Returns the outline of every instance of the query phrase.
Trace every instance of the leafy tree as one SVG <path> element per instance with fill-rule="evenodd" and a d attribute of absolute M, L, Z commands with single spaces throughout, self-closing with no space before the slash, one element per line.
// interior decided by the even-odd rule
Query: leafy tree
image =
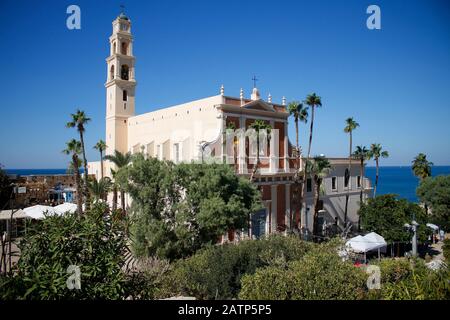
<path fill-rule="evenodd" d="M 96 144 L 94 147 L 94 149 L 98 150 L 100 154 L 101 172 L 101 178 L 105 177 L 104 176 L 103 167 L 103 152 L 106 150 L 107 146 L 105 142 L 101 138 Z"/>
<path fill-rule="evenodd" d="M 79 134 L 80 138 L 81 147 L 82 155 L 84 170 L 84 191 L 86 199 L 86 207 L 89 208 L 89 199 L 90 197 L 88 187 L 88 171 L 84 140 L 85 127 L 91 119 L 85 114 L 85 112 L 78 109 L 75 114 L 71 114 L 71 120 L 66 125 L 67 128 L 76 128 Z"/>
<path fill-rule="evenodd" d="M 294 120 L 296 132 L 296 153 L 295 151 L 296 159 L 295 165 L 294 186 L 294 201 L 296 208 L 295 213 L 301 211 L 301 204 L 303 196 L 304 190 L 304 184 L 300 184 L 299 174 L 301 169 L 300 166 L 300 159 L 301 155 L 299 141 L 299 122 L 307 123 L 308 113 L 308 108 L 304 107 L 303 103 L 295 101 L 288 104 L 288 111 L 290 115 L 294 117 Z M 291 216 L 290 226 L 292 227 L 294 221 L 299 221 L 300 217 Z"/>
<path fill-rule="evenodd" d="M 431 176 L 431 166 L 434 164 L 426 159 L 426 155 L 422 153 L 419 153 L 414 159 L 412 162 L 412 168 L 414 175 L 420 179 L 421 180 L 423 180 L 428 177 Z"/>
<path fill-rule="evenodd" d="M 382 158 L 386 158 L 390 157 L 388 151 L 382 151 L 382 147 L 379 143 L 375 143 L 371 145 L 369 153 L 369 157 L 374 159 L 376 163 L 376 173 L 375 184 L 374 188 L 373 197 L 377 196 L 376 195 L 377 188 L 378 184 L 379 172 L 379 159 Z"/>
<path fill-rule="evenodd" d="M 446 230 L 450 230 L 450 175 L 445 175 L 447 176 L 428 177 L 422 180 L 416 191 L 418 197 L 426 206 L 431 208 L 430 219 L 433 222 L 442 227 Z"/>
<path fill-rule="evenodd" d="M 427 216 L 423 210 L 416 203 L 411 203 L 404 199 L 396 199 L 395 194 L 379 195 L 378 197 L 369 199 L 367 203 L 363 203 L 359 213 L 361 221 L 361 227 L 368 232 L 375 232 L 383 236 L 387 242 L 405 242 L 410 241 L 412 235 L 404 228 L 404 224 L 410 223 L 413 218 L 419 223 L 418 230 L 418 237 L 419 241 L 426 241 L 429 230 L 426 226 L 427 220 Z"/>
<path fill-rule="evenodd" d="M 127 211 L 126 210 L 125 205 L 125 192 L 124 187 L 117 183 L 115 176 L 116 176 L 117 171 L 128 166 L 131 163 L 132 157 L 130 152 L 124 153 L 119 152 L 116 149 L 113 155 L 107 155 L 103 158 L 110 161 L 114 164 L 116 168 L 115 170 L 111 169 L 111 173 L 113 177 L 114 181 L 113 186 L 113 211 L 117 206 L 117 196 L 118 188 L 120 189 L 121 197 L 121 207 L 123 212 Z"/>
<path fill-rule="evenodd" d="M 15 276 L 4 280 L 0 288 L 0 298 L 5 299 L 31 299 L 48 300 L 71 299 L 114 299 L 125 298 L 125 275 L 123 270 L 127 248 L 122 225 L 113 221 L 111 215 L 107 214 L 108 210 L 106 204 L 94 203 L 84 215 L 76 215 L 68 213 L 62 216 L 54 215 L 48 216 L 42 220 L 29 226 L 27 233 L 19 244 L 21 253 Z M 81 274 L 80 279 L 81 289 L 68 290 L 67 282 L 72 273 L 67 273 L 70 265 L 79 266 Z"/>
<path fill-rule="evenodd" d="M 345 177 L 346 181 L 346 185 L 349 181 L 351 176 L 351 170 L 352 154 L 353 156 L 352 149 L 352 137 L 353 131 L 360 125 L 351 117 L 346 119 L 346 125 L 344 129 L 344 132 L 349 134 L 349 160 L 348 169 L 349 175 Z M 347 189 L 345 204 L 344 219 L 344 223 L 345 227 L 347 225 L 348 207 L 350 188 Z"/>
<path fill-rule="evenodd" d="M 324 177 L 329 173 L 331 169 L 331 165 L 329 161 L 323 156 L 315 156 L 313 161 L 307 160 L 305 169 L 307 173 L 311 176 L 314 182 L 314 204 L 313 227 L 313 233 L 316 237 L 318 234 L 318 218 L 320 195 L 320 191 L 322 182 Z"/>
<path fill-rule="evenodd" d="M 246 228 L 246 222 L 249 215 L 260 207 L 260 194 L 252 183 L 246 179 L 236 175 L 230 166 L 222 164 L 183 164 L 175 165 L 171 162 L 160 161 L 154 158 L 145 159 L 140 153 L 134 156 L 132 164 L 124 170 L 119 171 L 118 179 L 126 186 L 126 190 L 133 200 L 131 208 L 134 222 L 132 228 L 135 241 L 134 248 L 138 255 L 154 255 L 164 258 L 174 259 L 190 255 L 203 246 L 216 243 L 219 237 L 231 229 L 237 230 Z"/>
<path fill-rule="evenodd" d="M 82 191 L 82 187 L 81 178 L 79 170 L 81 164 L 80 161 L 79 156 L 81 152 L 81 142 L 74 139 L 72 139 L 66 143 L 66 149 L 63 150 L 63 153 L 72 156 L 72 160 L 70 166 L 70 171 L 73 173 L 77 192 L 77 211 L 80 216 L 83 212 L 82 205 L 83 201 L 82 196 L 83 192 Z"/>

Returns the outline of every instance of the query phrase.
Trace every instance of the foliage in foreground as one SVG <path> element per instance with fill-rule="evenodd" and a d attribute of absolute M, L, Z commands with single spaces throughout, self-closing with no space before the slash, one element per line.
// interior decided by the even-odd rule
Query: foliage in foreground
<path fill-rule="evenodd" d="M 291 261 L 298 260 L 315 245 L 298 239 L 294 237 L 272 236 L 266 239 L 241 241 L 238 245 L 229 244 L 204 248 L 191 257 L 176 262 L 172 271 L 164 282 L 165 286 L 161 290 L 158 296 L 163 297 L 182 295 L 194 296 L 199 299 L 228 299 L 237 298 L 241 287 L 241 278 L 247 274 L 252 274 L 259 268 L 271 265 L 284 265 Z"/>
<path fill-rule="evenodd" d="M 419 224 L 418 231 L 418 237 L 419 241 L 425 241 L 430 230 L 426 226 L 427 220 L 427 216 L 424 210 L 415 203 L 411 203 L 404 199 L 397 199 L 393 194 L 379 195 L 375 198 L 369 199 L 367 203 L 363 203 L 360 210 L 361 225 L 364 231 L 371 232 L 375 232 L 383 236 L 387 243 L 398 241 L 410 241 L 411 235 L 404 227 L 404 223 L 410 223 L 414 215 L 416 220 Z"/>
<path fill-rule="evenodd" d="M 343 261 L 337 254 L 334 246 L 329 246 L 321 245 L 306 254 L 303 258 L 284 265 L 274 266 L 258 269 L 255 274 L 250 275 L 245 275 L 242 279 L 242 289 L 239 295 L 239 299 L 247 299 L 258 300 L 262 299 L 277 300 L 316 300 L 320 299 L 343 300 L 349 300 L 360 299 L 364 297 L 366 289 L 366 282 L 367 276 L 361 268 L 356 267 L 350 262 Z"/>
<path fill-rule="evenodd" d="M 161 161 L 154 158 L 145 159 L 143 155 L 138 154 L 134 156 L 132 165 L 122 169 L 118 172 L 117 179 L 122 184 L 133 199 L 132 206 L 133 223 L 132 230 L 135 253 L 139 256 L 156 256 L 172 260 L 192 255 L 196 251 L 205 246 L 216 243 L 219 237 L 231 229 L 241 229 L 246 228 L 249 215 L 260 207 L 260 195 L 255 186 L 246 179 L 237 176 L 229 166 L 218 164 L 183 164 L 175 165 L 171 162 Z"/>
<path fill-rule="evenodd" d="M 122 269 L 125 261 L 126 242 L 121 221 L 114 221 L 109 214 L 104 213 L 108 211 L 104 204 L 96 204 L 82 216 L 74 214 L 67 214 L 63 216 L 50 216 L 31 225 L 19 246 L 21 254 L 15 275 L 2 279 L 0 286 L 0 298 L 5 299 L 108 299 L 119 299 L 124 297 L 126 276 Z M 66 272 L 70 265 L 79 266 L 81 273 L 81 289 L 68 290 L 67 281 L 73 273 Z"/>

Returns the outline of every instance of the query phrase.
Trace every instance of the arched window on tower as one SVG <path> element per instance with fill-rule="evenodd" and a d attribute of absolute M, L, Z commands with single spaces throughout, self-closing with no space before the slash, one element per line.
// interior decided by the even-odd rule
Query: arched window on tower
<path fill-rule="evenodd" d="M 126 90 L 123 90 L 123 101 L 127 101 L 127 96 L 128 98 L 127 91 Z"/>
<path fill-rule="evenodd" d="M 115 76 L 115 69 L 114 65 L 111 65 L 110 72 L 110 80 L 113 80 Z"/>
<path fill-rule="evenodd" d="M 129 80 L 129 69 L 128 65 L 122 65 L 121 68 L 121 79 L 125 80 Z"/>
<path fill-rule="evenodd" d="M 128 54 L 128 43 L 124 42 L 122 42 L 121 45 L 121 54 L 126 55 Z"/>

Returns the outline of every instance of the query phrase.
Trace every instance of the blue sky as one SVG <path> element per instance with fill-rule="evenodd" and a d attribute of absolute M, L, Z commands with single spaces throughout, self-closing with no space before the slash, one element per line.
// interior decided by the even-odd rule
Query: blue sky
<path fill-rule="evenodd" d="M 289 100 L 300 100 L 313 90 L 322 97 L 323 106 L 316 114 L 312 153 L 330 156 L 347 156 L 348 138 L 343 131 L 345 118 L 352 116 L 362 125 L 354 133 L 355 145 L 380 142 L 392 155 L 381 163 L 387 165 L 408 165 L 417 153 L 424 152 L 436 165 L 450 165 L 450 4 L 446 1 L 367 1 L 357 0 L 335 1 L 192 1 L 123 1 L 133 24 L 137 87 L 136 110 L 138 114 L 175 104 L 217 94 L 223 82 L 226 95 L 238 96 L 241 86 L 249 96 L 254 73 L 259 79 L 258 86 L 263 97 L 271 93 L 274 102 L 280 102 L 283 95 Z M 2 74 L 0 81 L 2 99 L 0 103 L 0 163 L 7 168 L 64 168 L 69 160 L 61 151 L 66 141 L 76 136 L 75 130 L 64 128 L 70 114 L 79 106 L 93 119 L 86 132 L 87 155 L 90 161 L 100 158 L 92 147 L 99 138 L 104 138 L 106 58 L 109 53 L 108 37 L 111 33 L 111 22 L 119 14 L 121 1 L 44 1 L 2 0 L 0 4 L 0 27 Z M 81 7 L 81 30 L 67 30 L 66 25 L 66 9 L 72 3 Z M 381 7 L 381 30 L 366 29 L 366 9 L 372 3 Z M 303 125 L 301 133 L 302 145 L 306 146 L 308 127 Z M 291 120 L 290 129 L 291 142 L 295 140 L 294 128 Z"/>

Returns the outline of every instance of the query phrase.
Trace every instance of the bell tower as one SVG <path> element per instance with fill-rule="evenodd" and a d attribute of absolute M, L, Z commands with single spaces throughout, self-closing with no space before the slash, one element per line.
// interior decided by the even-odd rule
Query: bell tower
<path fill-rule="evenodd" d="M 123 153 L 128 152 L 128 147 L 127 143 L 128 137 L 128 118 L 135 115 L 135 90 L 136 86 L 135 75 L 135 58 L 133 55 L 133 38 L 131 32 L 131 23 L 129 18 L 122 12 L 112 23 L 113 29 L 112 34 L 109 39 L 110 45 L 110 56 L 106 59 L 107 65 L 107 80 L 105 84 L 106 90 L 106 140 L 107 148 L 105 154 L 113 154 L 116 149 Z"/>

